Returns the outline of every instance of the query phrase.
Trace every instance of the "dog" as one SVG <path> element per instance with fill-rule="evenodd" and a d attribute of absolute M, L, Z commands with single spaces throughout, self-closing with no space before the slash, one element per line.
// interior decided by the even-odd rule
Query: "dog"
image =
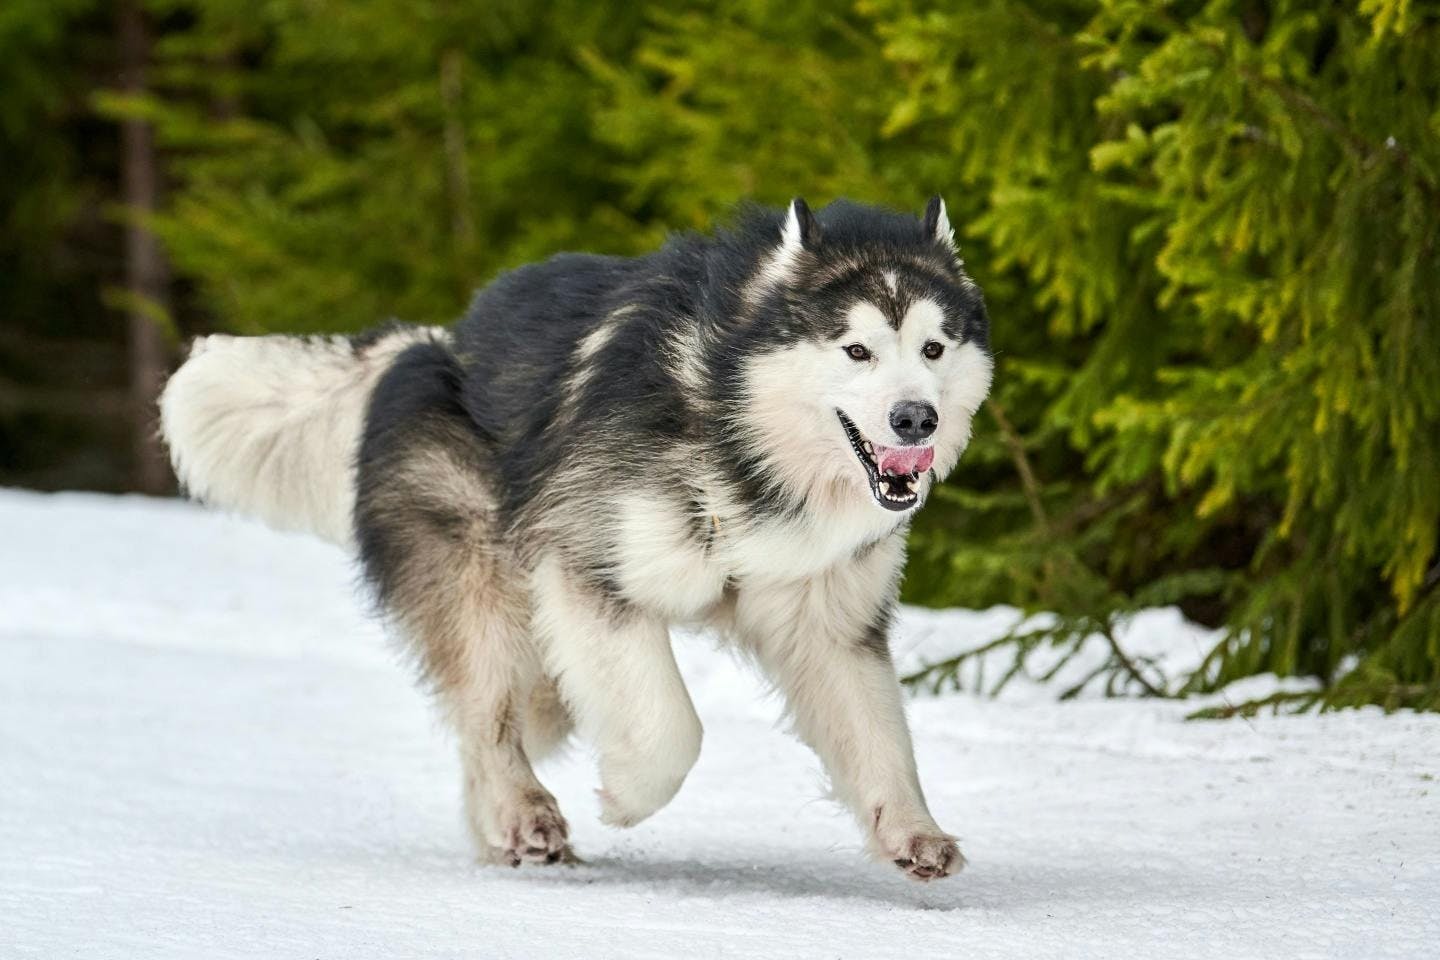
<path fill-rule="evenodd" d="M 964 864 L 955 839 L 933 820 L 922 793 L 887 635 L 897 601 L 909 521 L 961 456 L 993 376 L 984 296 L 962 267 L 943 200 L 933 197 L 920 217 L 839 200 L 814 213 L 801 198 L 780 210 L 746 206 L 714 233 L 673 235 L 656 253 L 633 258 L 564 254 L 505 273 L 479 292 L 453 328 L 390 326 L 356 337 L 201 337 L 161 395 L 161 428 L 182 486 L 197 499 L 354 547 L 383 612 L 412 651 L 460 743 L 467 823 L 484 860 L 513 865 L 573 861 L 566 820 L 531 765 L 575 733 L 598 751 L 601 820 L 626 828 L 666 806 L 698 757 L 703 731 L 671 651 L 670 626 L 704 624 L 747 653 L 782 694 L 795 729 L 824 762 L 834 797 L 856 816 L 870 852 L 920 881 L 949 876 Z"/>

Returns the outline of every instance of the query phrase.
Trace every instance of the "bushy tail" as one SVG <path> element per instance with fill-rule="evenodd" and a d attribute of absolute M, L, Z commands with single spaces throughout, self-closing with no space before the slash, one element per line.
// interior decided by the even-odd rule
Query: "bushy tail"
<path fill-rule="evenodd" d="M 167 383 L 160 400 L 161 428 L 177 475 L 189 494 L 208 503 L 252 515 L 279 529 L 307 531 L 339 544 L 352 543 L 352 513 L 355 496 L 355 463 L 367 406 L 377 381 L 401 351 L 418 341 L 445 336 L 439 328 L 393 327 L 364 337 L 213 336 L 196 339 L 187 360 Z"/>

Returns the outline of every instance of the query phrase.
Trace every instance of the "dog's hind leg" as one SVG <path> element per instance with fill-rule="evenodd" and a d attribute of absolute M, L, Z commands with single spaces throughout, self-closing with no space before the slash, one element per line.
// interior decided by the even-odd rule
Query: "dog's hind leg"
<path fill-rule="evenodd" d="M 567 843 L 568 827 L 552 795 L 541 784 L 531 768 L 531 758 L 541 759 L 568 737 L 571 724 L 552 682 L 540 674 L 528 637 L 524 649 L 512 661 L 520 668 L 509 682 L 496 683 L 495 673 L 488 669 L 471 672 L 457 718 L 464 778 L 466 819 L 478 849 L 486 860 L 515 866 L 522 862 L 575 862 Z"/>
<path fill-rule="evenodd" d="M 534 762 L 539 762 L 554 752 L 567 741 L 573 731 L 573 719 L 564 704 L 558 686 L 554 680 L 546 676 L 535 683 L 525 703 L 523 728 L 523 748 L 526 755 Z"/>
<path fill-rule="evenodd" d="M 535 776 L 526 753 L 527 723 L 536 718 L 530 702 L 548 688 L 531 635 L 528 587 L 497 524 L 488 453 L 471 423 L 453 402 L 448 371 L 453 359 L 440 347 L 425 346 L 405 353 L 378 386 L 362 446 L 355 517 L 356 535 L 366 573 L 385 610 L 413 648 L 423 672 L 459 737 L 468 825 L 485 858 L 514 865 L 523 861 L 552 862 L 570 859 L 566 824 L 553 798 Z M 554 739 L 554 716 L 527 739 Z"/>
<path fill-rule="evenodd" d="M 536 778 L 524 749 L 527 687 L 518 677 L 500 678 L 487 670 L 471 671 L 464 688 L 450 698 L 460 742 L 467 824 L 484 860 L 516 866 L 523 862 L 552 862 L 573 860 L 567 843 L 568 827 L 553 797 Z"/>
<path fill-rule="evenodd" d="M 554 718 L 536 715 L 532 702 L 546 686 L 530 636 L 528 599 L 501 546 L 488 539 L 489 518 L 485 509 L 460 510 L 452 503 L 443 507 L 412 485 L 403 504 L 392 504 L 388 519 L 392 535 L 390 588 L 384 593 L 387 610 L 417 653 L 425 675 L 458 736 L 464 779 L 465 810 L 469 827 L 485 859 L 516 865 L 523 861 L 553 862 L 569 858 L 566 824 L 552 796 L 537 780 L 524 747 L 528 738 L 538 747 L 554 737 Z M 443 458 L 434 458 L 424 468 L 430 480 L 445 470 Z"/>

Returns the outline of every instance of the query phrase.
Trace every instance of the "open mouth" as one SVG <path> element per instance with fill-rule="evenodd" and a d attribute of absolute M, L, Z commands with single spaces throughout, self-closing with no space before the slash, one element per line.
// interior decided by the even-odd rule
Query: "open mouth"
<path fill-rule="evenodd" d="M 934 459 L 934 448 L 929 446 L 888 447 L 872 444 L 843 412 L 837 409 L 836 413 L 859 460 L 866 470 L 870 489 L 877 503 L 889 510 L 900 511 L 906 510 L 918 503 L 919 476 L 930 467 Z"/>

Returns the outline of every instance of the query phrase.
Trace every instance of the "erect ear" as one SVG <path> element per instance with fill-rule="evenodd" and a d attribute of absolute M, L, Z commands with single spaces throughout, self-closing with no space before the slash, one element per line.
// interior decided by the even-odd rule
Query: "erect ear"
<path fill-rule="evenodd" d="M 949 221 L 944 200 L 938 194 L 929 199 L 924 215 L 924 231 L 926 236 L 943 243 L 953 251 L 957 250 L 953 230 Z"/>
<path fill-rule="evenodd" d="M 801 249 L 813 250 L 820 240 L 820 227 L 808 205 L 802 198 L 796 197 L 791 203 L 781 232 L 782 240 L 782 248 L 786 254 L 794 253 Z"/>

